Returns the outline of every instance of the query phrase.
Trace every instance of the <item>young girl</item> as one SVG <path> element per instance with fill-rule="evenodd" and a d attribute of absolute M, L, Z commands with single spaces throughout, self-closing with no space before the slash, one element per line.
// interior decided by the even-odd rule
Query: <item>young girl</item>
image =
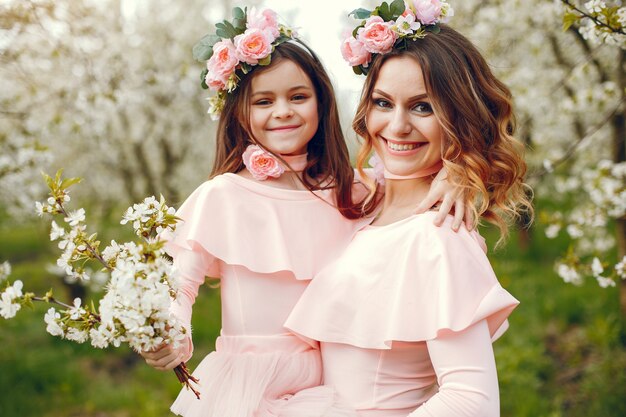
<path fill-rule="evenodd" d="M 408 39 L 394 38 L 387 50 L 379 50 L 371 59 L 361 100 L 353 126 L 364 140 L 357 164 L 360 169 L 373 148 L 381 158 L 385 172 L 385 191 L 382 209 L 373 223 L 357 233 L 344 253 L 316 276 L 290 315 L 286 327 L 306 337 L 320 340 L 325 382 L 363 417 L 491 417 L 499 415 L 498 383 L 491 341 L 505 329 L 506 318 L 519 302 L 500 286 L 485 254 L 484 242 L 477 232 L 462 228 L 457 234 L 446 227 L 438 228 L 432 225 L 433 212 L 415 215 L 412 208 L 425 198 L 433 175 L 443 164 L 456 182 L 467 188 L 466 196 L 479 217 L 493 222 L 505 233 L 504 215 L 516 216 L 522 210 L 531 210 L 523 181 L 525 166 L 518 142 L 512 137 L 513 119 L 509 90 L 494 77 L 482 56 L 466 38 L 443 23 L 429 32 L 416 32 L 436 23 L 419 19 L 419 9 L 411 7 L 402 16 L 421 23 L 404 32 Z M 357 34 L 356 40 L 375 23 L 389 23 L 374 15 Z M 377 191 L 372 183 L 371 196 Z"/>
<path fill-rule="evenodd" d="M 353 173 L 342 133 L 331 83 L 319 60 L 306 46 L 291 38 L 291 31 L 276 23 L 275 14 L 268 10 L 258 14 L 253 8 L 246 15 L 247 29 L 232 40 L 224 39 L 212 46 L 213 55 L 208 64 L 207 85 L 219 91 L 212 104 L 213 113 L 221 112 L 217 135 L 217 151 L 211 179 L 198 187 L 176 213 L 182 220 L 174 236 L 167 236 L 167 248 L 183 278 L 174 313 L 190 328 L 192 305 L 205 276 L 221 278 L 222 329 L 214 351 L 200 363 L 194 374 L 200 381 L 200 400 L 184 389 L 171 407 L 176 414 L 190 417 L 341 416 L 346 412 L 334 399 L 333 391 L 324 387 L 314 388 L 292 398 L 293 393 L 321 384 L 321 363 L 317 342 L 302 339 L 289 333 L 282 325 L 312 277 L 343 250 L 355 232 L 372 219 L 366 217 L 373 209 L 373 203 L 364 208 L 352 202 Z M 190 337 L 180 349 L 167 345 L 156 351 L 142 353 L 148 364 L 164 371 L 190 359 L 193 349 Z M 354 193 L 363 195 L 363 188 L 356 185 Z"/>

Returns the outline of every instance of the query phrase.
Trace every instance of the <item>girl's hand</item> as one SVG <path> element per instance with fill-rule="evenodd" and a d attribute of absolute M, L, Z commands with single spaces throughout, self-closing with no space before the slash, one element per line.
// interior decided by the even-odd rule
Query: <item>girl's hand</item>
<path fill-rule="evenodd" d="M 184 362 L 184 357 L 190 339 L 186 338 L 181 343 L 181 345 L 177 348 L 173 348 L 172 344 L 163 344 L 151 351 L 142 351 L 138 353 L 145 359 L 147 364 L 158 370 L 164 371 L 173 369 Z"/>
<path fill-rule="evenodd" d="M 416 207 L 416 214 L 424 213 L 441 201 L 442 203 L 434 220 L 435 226 L 440 226 L 443 222 L 445 218 L 451 211 L 454 207 L 454 217 L 452 228 L 456 232 L 464 221 L 468 230 L 472 229 L 473 222 L 472 213 L 466 206 L 464 200 L 463 189 L 450 183 L 447 179 L 447 170 L 443 167 L 433 180 L 429 192 L 423 201 Z"/>

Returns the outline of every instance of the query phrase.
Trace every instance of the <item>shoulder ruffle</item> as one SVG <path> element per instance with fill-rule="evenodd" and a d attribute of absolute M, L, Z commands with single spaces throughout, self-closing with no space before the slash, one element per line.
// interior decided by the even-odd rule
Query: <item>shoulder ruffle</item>
<path fill-rule="evenodd" d="M 279 189 L 232 174 L 224 174 L 204 183 L 196 189 L 177 211 L 177 216 L 182 219 L 174 234 L 163 233 L 162 237 L 167 240 L 166 251 L 174 258 L 181 249 L 204 250 L 210 255 L 228 264 L 243 266 L 257 273 L 273 273 L 279 271 L 292 271 L 297 279 L 304 280 L 310 279 L 323 267 L 336 257 L 358 229 L 366 225 L 369 220 L 351 221 L 343 217 L 332 204 L 332 191 L 320 191 L 317 196 L 307 191 Z"/>
<path fill-rule="evenodd" d="M 325 342 L 344 343 L 364 348 L 390 349 L 393 341 L 422 341 L 431 340 L 448 332 L 458 332 L 482 320 L 487 320 L 492 337 L 498 337 L 506 327 L 506 319 L 519 302 L 500 286 L 485 253 L 483 240 L 477 232 L 469 232 L 463 227 L 457 234 L 450 229 L 451 217 L 440 227 L 433 226 L 433 212 L 420 214 L 388 226 L 367 228 L 357 234 L 342 257 L 320 272 L 309 286 L 287 320 L 286 327 L 299 334 Z"/>

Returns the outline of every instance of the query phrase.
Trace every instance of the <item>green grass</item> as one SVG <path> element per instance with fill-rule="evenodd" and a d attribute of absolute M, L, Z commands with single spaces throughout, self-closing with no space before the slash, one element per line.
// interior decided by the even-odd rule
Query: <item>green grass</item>
<path fill-rule="evenodd" d="M 626 354 L 620 340 L 620 324 L 617 289 L 600 289 L 593 281 L 579 287 L 564 284 L 554 273 L 553 261 L 566 246 L 566 242 L 548 240 L 536 230 L 528 248 L 522 251 L 517 235 L 513 235 L 506 247 L 489 255 L 502 284 L 522 302 L 510 318 L 510 330 L 494 344 L 501 390 L 502 417 L 616 417 L 626 415 Z M 47 305 L 36 305 L 34 311 L 20 311 L 15 319 L 0 322 L 0 417 L 151 417 L 171 415 L 168 410 L 180 387 L 173 373 L 158 372 L 147 366 L 139 356 L 127 349 L 96 350 L 87 345 L 77 345 L 46 334 L 43 318 Z M 32 226 L 16 226 L 1 230 L 0 261 L 9 260 L 13 265 L 12 279 L 22 279 L 27 288 L 45 292 L 52 284 L 58 297 L 68 299 L 72 289 L 43 272 L 46 264 L 54 261 L 55 247 L 48 241 L 46 228 L 40 224 Z M 218 291 L 204 286 L 194 308 L 194 334 L 195 354 L 190 363 L 193 369 L 210 350 L 219 331 L 220 316 Z M 113 225 L 106 229 L 107 235 L 114 236 L 120 231 Z M 495 237 L 487 230 L 488 243 L 494 244 Z"/>

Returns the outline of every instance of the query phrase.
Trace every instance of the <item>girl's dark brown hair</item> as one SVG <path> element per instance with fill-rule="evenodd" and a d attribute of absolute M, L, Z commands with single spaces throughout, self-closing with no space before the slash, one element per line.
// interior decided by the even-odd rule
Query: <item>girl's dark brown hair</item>
<path fill-rule="evenodd" d="M 248 145 L 252 143 L 252 135 L 249 123 L 251 82 L 255 75 L 263 73 L 283 60 L 293 61 L 308 76 L 314 87 L 317 99 L 319 124 L 316 132 L 307 146 L 308 160 L 302 182 L 311 191 L 334 187 L 335 204 L 342 215 L 347 218 L 354 219 L 363 216 L 360 203 L 353 203 L 351 195 L 354 178 L 354 171 L 350 164 L 349 154 L 341 127 L 334 91 L 330 80 L 318 57 L 303 43 L 299 41 L 300 45 L 288 42 L 277 45 L 272 55 L 272 63 L 268 66 L 255 66 L 252 71 L 241 79 L 236 90 L 227 95 L 226 102 L 219 121 L 216 142 L 216 154 L 210 178 L 225 173 L 236 173 L 244 169 L 242 155 Z"/>
<path fill-rule="evenodd" d="M 526 167 L 523 157 L 523 145 L 513 137 L 515 122 L 512 107 L 512 98 L 509 89 L 493 75 L 487 63 L 475 46 L 460 33 L 442 23 L 440 33 L 428 33 L 424 38 L 406 42 L 406 49 L 394 49 L 388 54 L 376 56 L 371 63 L 352 128 L 365 140 L 357 158 L 357 168 L 364 178 L 362 167 L 373 146 L 366 127 L 366 116 L 370 109 L 372 92 L 383 64 L 394 57 L 410 57 L 420 65 L 434 112 L 443 129 L 442 159 L 452 181 L 465 189 L 465 194 L 477 222 L 481 217 L 499 227 L 502 239 L 507 235 L 507 218 L 519 218 L 523 212 L 532 217 L 532 206 L 529 199 L 530 189 L 524 182 Z M 375 196 L 376 186 L 370 181 L 370 201 Z"/>

